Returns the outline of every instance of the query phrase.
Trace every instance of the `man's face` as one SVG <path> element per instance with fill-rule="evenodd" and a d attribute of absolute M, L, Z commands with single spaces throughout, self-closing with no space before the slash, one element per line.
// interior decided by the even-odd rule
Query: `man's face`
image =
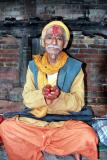
<path fill-rule="evenodd" d="M 53 26 L 51 27 L 47 30 L 46 35 L 44 40 L 44 44 L 45 48 L 48 53 L 50 59 L 55 59 L 57 58 L 59 54 L 62 50 L 64 48 L 65 42 L 65 35 L 63 29 L 59 26 Z"/>

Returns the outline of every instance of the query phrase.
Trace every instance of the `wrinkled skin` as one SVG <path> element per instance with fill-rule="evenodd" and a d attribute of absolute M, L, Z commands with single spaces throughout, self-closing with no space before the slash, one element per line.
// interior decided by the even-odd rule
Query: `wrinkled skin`
<path fill-rule="evenodd" d="M 48 57 L 49 63 L 53 64 L 56 63 L 58 56 L 63 49 L 64 48 L 66 47 L 66 43 L 68 43 L 66 41 L 65 34 L 62 28 L 58 26 L 54 26 L 52 27 L 51 27 L 47 30 L 44 41 L 44 45 L 45 49 L 48 54 Z"/>

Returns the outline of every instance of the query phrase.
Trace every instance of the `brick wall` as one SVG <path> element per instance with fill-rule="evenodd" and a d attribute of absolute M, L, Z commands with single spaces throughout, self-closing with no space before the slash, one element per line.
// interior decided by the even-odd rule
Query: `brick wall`
<path fill-rule="evenodd" d="M 0 19 L 4 21 L 5 17 L 14 17 L 18 19 L 26 19 L 28 18 L 37 16 L 43 19 L 47 19 L 52 17 L 53 16 L 61 16 L 65 18 L 66 19 L 70 18 L 74 19 L 84 15 L 84 13 L 87 12 L 87 14 L 92 21 L 98 21 L 102 20 L 107 17 L 106 8 L 107 10 L 107 1 L 105 0 L 65 0 L 43 0 L 10 0 L 12 1 L 4 0 L 6 1 L 1 0 L 0 3 Z M 89 7 L 89 11 L 85 9 Z"/>
<path fill-rule="evenodd" d="M 22 98 L 21 95 L 21 90 L 22 90 L 20 86 L 19 69 L 19 46 L 16 39 L 13 37 L 8 35 L 8 36 L 0 38 L 0 113 L 2 113 L 2 111 L 17 110 L 19 109 L 19 106 L 17 105 L 21 105 Z"/>
<path fill-rule="evenodd" d="M 86 103 L 93 106 L 93 107 L 97 112 L 98 114 L 107 112 L 107 86 L 104 84 L 107 84 L 107 40 L 100 36 L 96 36 L 92 38 L 85 36 L 79 31 L 73 31 L 73 41 L 72 45 L 68 51 L 71 55 L 80 60 L 84 62 L 85 80 Z M 58 0 L 57 1 L 53 0 L 51 2 L 47 0 L 30 0 L 26 0 L 13 1 L 15 0 L 8 1 L 0 1 L 0 20 L 3 21 L 7 17 L 14 17 L 17 19 L 28 19 L 36 16 L 42 19 L 49 19 L 54 16 L 63 16 L 64 19 L 74 19 L 84 15 L 86 11 L 83 7 L 86 6 L 90 7 L 87 13 L 91 21 L 97 21 L 95 22 L 103 21 L 107 16 L 106 7 L 107 9 L 107 2 L 105 1 L 96 0 L 84 3 L 83 6 L 82 0 L 78 2 L 77 0 L 72 1 L 68 0 L 64 1 Z M 21 93 L 23 88 L 20 84 L 20 73 L 19 69 L 20 55 L 19 51 L 20 45 L 17 40 L 17 39 L 12 36 L 2 37 L 1 35 L 0 40 L 0 87 L 1 85 L 0 94 L 0 112 L 10 110 L 19 110 L 22 105 L 22 100 Z"/>
<path fill-rule="evenodd" d="M 80 60 L 85 63 L 84 64 L 83 66 L 85 73 L 85 83 L 86 101 L 87 103 L 93 105 L 94 109 L 96 107 L 94 106 L 99 106 L 99 109 L 100 111 L 100 107 L 104 107 L 102 106 L 99 105 L 104 105 L 105 108 L 106 107 L 107 110 L 107 39 L 105 39 L 99 36 L 97 36 L 93 38 L 91 38 L 84 36 L 80 33 L 75 32 L 77 33 L 75 34 L 74 32 L 74 40 L 71 47 L 69 51 L 74 57 Z M 105 112 L 105 109 L 104 110 Z"/>

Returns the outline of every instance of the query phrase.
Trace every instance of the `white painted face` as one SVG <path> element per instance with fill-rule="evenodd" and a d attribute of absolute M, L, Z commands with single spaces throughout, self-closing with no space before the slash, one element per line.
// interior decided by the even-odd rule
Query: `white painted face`
<path fill-rule="evenodd" d="M 56 25 L 51 27 L 47 30 L 44 41 L 44 46 L 48 54 L 49 58 L 50 59 L 54 60 L 55 58 L 55 61 L 62 50 L 65 46 L 65 34 L 63 29 L 59 26 Z"/>

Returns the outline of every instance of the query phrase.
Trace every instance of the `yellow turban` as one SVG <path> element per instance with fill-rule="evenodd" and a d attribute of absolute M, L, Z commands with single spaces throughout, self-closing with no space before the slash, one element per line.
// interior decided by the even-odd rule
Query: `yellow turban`
<path fill-rule="evenodd" d="M 50 22 L 43 28 L 41 38 L 41 45 L 44 46 L 44 37 L 45 39 L 46 32 L 49 28 L 55 25 L 57 25 L 63 28 L 65 32 L 66 36 L 66 40 L 69 41 L 70 37 L 70 32 L 67 26 L 61 21 L 53 21 L 51 22 Z"/>

